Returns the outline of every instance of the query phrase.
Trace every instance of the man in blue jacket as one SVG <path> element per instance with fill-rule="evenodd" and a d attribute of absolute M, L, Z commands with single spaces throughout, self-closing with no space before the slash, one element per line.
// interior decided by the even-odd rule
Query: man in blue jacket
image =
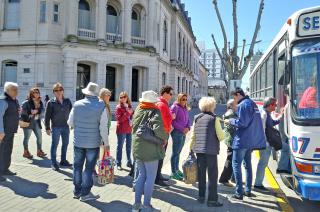
<path fill-rule="evenodd" d="M 260 112 L 257 106 L 249 97 L 245 95 L 243 90 L 237 87 L 232 93 L 234 99 L 238 104 L 237 109 L 238 119 L 233 119 L 225 120 L 225 124 L 230 124 L 236 127 L 236 131 L 232 146 L 233 152 L 233 157 L 232 161 L 233 171 L 235 177 L 236 183 L 236 191 L 234 195 L 230 196 L 231 199 L 242 200 L 244 195 L 250 197 L 252 196 L 251 192 L 252 182 L 252 173 L 251 156 L 252 150 L 257 149 L 266 149 L 266 142 L 260 114 Z M 243 160 L 246 172 L 246 183 L 245 192 L 243 193 L 242 181 L 242 177 L 241 166 Z"/>

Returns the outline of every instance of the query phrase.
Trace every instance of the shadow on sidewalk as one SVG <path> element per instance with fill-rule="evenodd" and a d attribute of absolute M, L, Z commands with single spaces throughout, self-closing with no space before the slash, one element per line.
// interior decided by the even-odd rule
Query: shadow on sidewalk
<path fill-rule="evenodd" d="M 104 202 L 96 201 L 89 201 L 85 203 L 99 210 L 100 211 L 109 211 L 107 212 L 114 211 L 120 212 L 125 211 L 131 211 L 131 207 L 133 207 L 129 204 L 121 201 L 113 201 L 108 203 Z"/>
<path fill-rule="evenodd" d="M 48 184 L 30 181 L 22 178 L 18 176 L 11 176 L 7 178 L 11 180 L 11 182 L 7 180 L 7 181 L 0 184 L 0 186 L 6 187 L 10 189 L 17 195 L 29 198 L 34 198 L 41 197 L 45 199 L 53 199 L 57 198 L 57 194 L 49 193 L 48 190 Z"/>
<path fill-rule="evenodd" d="M 47 158 L 45 158 L 38 160 L 40 159 L 33 159 L 35 158 L 31 159 L 32 163 L 29 164 L 35 165 L 39 167 L 46 168 L 51 168 L 51 160 Z"/>

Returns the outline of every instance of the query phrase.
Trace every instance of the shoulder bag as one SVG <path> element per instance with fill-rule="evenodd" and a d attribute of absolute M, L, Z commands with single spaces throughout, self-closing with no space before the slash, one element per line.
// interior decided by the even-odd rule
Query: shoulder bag
<path fill-rule="evenodd" d="M 152 119 L 156 113 L 155 111 L 156 110 L 152 111 L 148 118 L 146 122 L 142 123 L 140 123 L 136 132 L 137 137 L 141 138 L 141 139 L 145 140 L 154 144 L 160 145 L 163 144 L 163 140 L 157 137 L 154 132 L 152 128 L 152 122 L 151 124 Z"/>

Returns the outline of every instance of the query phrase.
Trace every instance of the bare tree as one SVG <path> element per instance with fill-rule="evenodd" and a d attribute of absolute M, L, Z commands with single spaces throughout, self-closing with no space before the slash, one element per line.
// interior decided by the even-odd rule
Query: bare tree
<path fill-rule="evenodd" d="M 241 79 L 245 73 L 246 69 L 247 69 L 254 52 L 254 47 L 256 43 L 257 36 L 260 29 L 260 23 L 262 14 L 264 7 L 264 0 L 260 0 L 260 4 L 254 33 L 253 35 L 248 54 L 244 58 L 244 48 L 246 44 L 246 40 L 243 40 L 242 50 L 239 58 L 238 53 L 238 34 L 237 11 L 237 0 L 232 0 L 233 10 L 232 17 L 233 15 L 233 25 L 234 37 L 233 48 L 230 47 L 230 43 L 228 41 L 227 36 L 223 22 L 219 11 L 218 4 L 217 0 L 213 0 L 214 7 L 219 23 L 223 36 L 224 41 L 224 45 L 221 52 L 219 47 L 213 34 L 212 33 L 212 37 L 215 47 L 228 75 L 228 80 L 237 79 Z M 225 82 L 227 83 L 226 77 Z M 243 65 L 242 63 L 243 60 Z"/>

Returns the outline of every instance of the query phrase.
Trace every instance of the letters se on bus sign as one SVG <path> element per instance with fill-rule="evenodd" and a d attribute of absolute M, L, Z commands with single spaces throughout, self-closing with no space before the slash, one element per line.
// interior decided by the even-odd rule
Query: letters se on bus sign
<path fill-rule="evenodd" d="M 320 11 L 318 11 L 316 12 L 304 14 L 299 17 L 298 32 L 298 36 L 310 36 L 320 34 Z"/>

